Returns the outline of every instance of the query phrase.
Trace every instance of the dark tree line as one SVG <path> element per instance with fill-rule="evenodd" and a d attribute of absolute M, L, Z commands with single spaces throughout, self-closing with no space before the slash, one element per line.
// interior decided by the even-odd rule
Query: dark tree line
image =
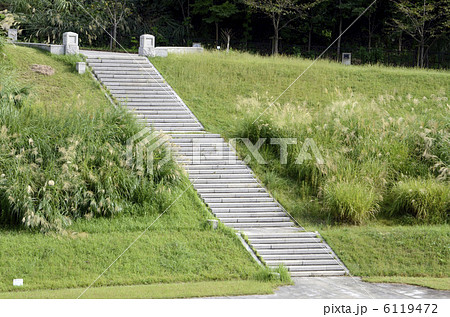
<path fill-rule="evenodd" d="M 414 66 L 429 67 L 430 54 L 440 54 L 439 67 L 449 67 L 450 19 L 450 5 L 448 0 L 377 0 L 343 36 L 344 31 L 374 0 L 155 0 L 0 0 L 0 9 L 7 9 L 14 14 L 23 38 L 34 41 L 59 42 L 64 31 L 78 32 L 83 46 L 106 47 L 114 49 L 119 45 L 128 48 L 136 47 L 139 34 L 149 33 L 156 36 L 158 45 L 190 45 L 194 42 L 200 42 L 207 47 L 231 45 L 232 48 L 272 54 L 294 54 L 310 57 L 317 56 L 322 49 L 339 37 L 334 47 L 326 56 L 339 60 L 343 51 L 350 51 L 363 62 L 383 62 L 393 53 L 400 60 L 413 52 Z"/>

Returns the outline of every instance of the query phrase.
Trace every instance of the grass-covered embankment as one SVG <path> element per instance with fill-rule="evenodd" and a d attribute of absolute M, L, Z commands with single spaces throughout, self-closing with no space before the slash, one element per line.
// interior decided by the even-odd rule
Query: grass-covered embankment
<path fill-rule="evenodd" d="M 446 72 L 372 66 L 345 66 L 326 61 L 319 61 L 311 68 L 271 107 L 272 102 L 310 65 L 311 61 L 288 57 L 267 58 L 238 53 L 208 52 L 202 55 L 171 55 L 167 58 L 156 58 L 151 60 L 210 132 L 219 132 L 227 138 L 250 138 L 254 144 L 260 138 L 297 138 L 298 145 L 288 145 L 289 153 L 286 164 L 280 164 L 280 146 L 266 141 L 260 151 L 267 162 L 264 166 L 252 159 L 250 165 L 274 195 L 299 222 L 309 230 L 319 230 L 354 275 L 370 276 L 403 277 L 431 277 L 448 278 L 450 274 L 450 229 L 447 223 L 450 209 L 450 155 L 449 132 L 450 112 L 447 93 L 450 89 L 450 74 Z M 244 158 L 249 152 L 238 141 L 238 150 Z M 320 152 L 323 164 L 314 151 L 314 143 Z"/>
<path fill-rule="evenodd" d="M 268 274 L 260 269 L 230 230 L 222 227 L 214 231 L 207 226 L 207 219 L 212 217 L 193 189 L 183 172 L 172 163 L 159 167 L 155 164 L 154 173 L 138 172 L 124 164 L 126 139 L 142 128 L 125 110 L 113 107 L 89 74 L 79 75 L 73 70 L 76 57 L 57 57 L 37 50 L 6 45 L 0 57 L 0 126 L 1 130 L 0 151 L 0 220 L 0 291 L 20 291 L 87 287 L 168 207 L 179 197 L 166 213 L 96 282 L 95 286 L 230 280 L 245 280 L 263 292 L 280 282 L 271 282 Z M 32 63 L 54 67 L 55 74 L 49 77 L 30 71 Z M 241 294 L 242 285 L 234 290 L 231 282 L 223 293 Z M 11 281 L 15 278 L 24 278 L 24 288 L 14 288 Z"/>

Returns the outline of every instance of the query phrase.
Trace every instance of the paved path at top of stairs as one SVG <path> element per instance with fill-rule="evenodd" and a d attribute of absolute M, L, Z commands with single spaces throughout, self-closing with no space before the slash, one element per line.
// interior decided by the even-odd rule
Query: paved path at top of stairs
<path fill-rule="evenodd" d="M 102 53 L 89 51 L 82 51 L 95 75 L 106 87 L 114 97 L 136 114 L 137 118 L 147 125 L 171 135 L 173 147 L 176 149 L 178 162 L 183 164 L 195 189 L 217 218 L 224 224 L 245 234 L 251 246 L 268 267 L 286 266 L 293 276 L 309 276 L 342 275 L 346 272 L 341 262 L 337 259 L 329 246 L 315 232 L 305 232 L 303 228 L 295 223 L 284 209 L 268 192 L 245 163 L 239 159 L 234 149 L 219 135 L 205 132 L 202 125 L 150 62 L 147 58 L 129 54 Z"/>

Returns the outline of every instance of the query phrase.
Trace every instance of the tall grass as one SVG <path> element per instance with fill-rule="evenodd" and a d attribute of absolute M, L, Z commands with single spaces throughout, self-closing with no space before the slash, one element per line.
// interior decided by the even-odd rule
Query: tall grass
<path fill-rule="evenodd" d="M 125 109 L 111 107 L 107 102 L 96 104 L 87 104 L 83 98 L 78 97 L 65 104 L 50 104 L 36 103 L 33 98 L 27 96 L 27 91 L 15 81 L 14 71 L 5 60 L 0 63 L 0 223 L 44 230 L 62 230 L 72 223 L 73 219 L 84 217 L 110 216 L 126 211 L 133 210 L 132 205 L 151 201 L 150 209 L 159 210 L 159 202 L 169 187 L 176 185 L 182 177 L 179 169 L 173 161 L 162 166 L 158 166 L 158 161 L 164 154 L 164 148 L 155 154 L 154 170 L 149 172 L 145 168 L 137 173 L 133 167 L 127 166 L 125 159 L 126 140 L 142 129 Z M 73 64 L 75 58 L 65 58 L 63 62 Z"/>
<path fill-rule="evenodd" d="M 426 222 L 433 223 L 443 223 L 447 222 L 450 215 L 450 187 L 446 183 L 433 179 L 410 179 L 401 181 L 394 185 L 391 191 L 391 196 L 392 202 L 390 212 L 395 215 L 407 215 L 412 216 Z"/>
<path fill-rule="evenodd" d="M 376 66 L 356 66 L 348 67 L 325 61 L 319 61 L 273 104 L 273 102 L 297 77 L 310 63 L 300 58 L 267 58 L 238 53 L 222 54 L 209 52 L 201 56 L 170 56 L 166 59 L 153 59 L 155 63 L 209 130 L 222 133 L 227 137 L 249 137 L 254 144 L 259 138 L 297 138 L 297 144 L 288 146 L 289 155 L 286 165 L 279 162 L 280 146 L 266 141 L 260 152 L 269 164 L 260 166 L 253 162 L 253 166 L 268 183 L 269 188 L 276 187 L 280 191 L 295 191 L 302 203 L 303 214 L 313 209 L 327 222 L 331 211 L 333 218 L 343 222 L 360 223 L 389 210 L 391 188 L 404 178 L 437 179 L 447 188 L 450 177 L 450 137 L 449 126 L 450 110 L 448 106 L 449 72 L 426 71 Z M 310 145 L 313 140 L 324 160 L 318 160 Z M 280 177 L 297 184 L 297 188 L 287 189 Z M 237 147 L 245 157 L 248 153 L 244 146 Z M 296 158 L 306 153 L 307 160 L 299 162 Z"/>

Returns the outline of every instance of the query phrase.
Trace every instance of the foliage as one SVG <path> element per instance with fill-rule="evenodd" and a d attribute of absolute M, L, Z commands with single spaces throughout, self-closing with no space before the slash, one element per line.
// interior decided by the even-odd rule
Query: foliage
<path fill-rule="evenodd" d="M 206 53 L 202 56 L 171 56 L 153 61 L 208 129 L 230 138 L 249 138 L 254 145 L 259 138 L 267 139 L 259 151 L 268 164 L 257 164 L 252 155 L 250 163 L 261 179 L 302 225 L 332 223 L 336 220 L 352 223 L 370 222 L 385 218 L 389 207 L 390 189 L 405 177 L 426 179 L 433 178 L 443 181 L 443 186 L 447 186 L 450 161 L 448 122 L 448 74 L 444 72 L 431 72 L 374 66 L 366 67 L 351 67 L 320 61 L 311 69 L 274 104 L 274 100 L 311 62 L 296 58 L 267 58 L 231 52 L 227 54 Z M 287 164 L 280 163 L 280 146 L 269 142 L 269 138 L 296 138 L 297 144 L 288 145 Z M 237 142 L 239 152 L 244 159 L 250 153 Z M 309 138 L 313 140 L 323 160 L 319 160 Z M 297 158 L 306 152 L 310 157 L 298 164 Z M 399 217 L 392 215 L 388 221 L 397 221 Z M 336 217 L 328 217 L 331 211 Z M 213 67 L 216 72 L 207 72 Z M 212 118 L 208 113 L 217 113 Z"/>
<path fill-rule="evenodd" d="M 324 188 L 324 203 L 327 210 L 337 221 L 355 224 L 361 224 L 373 218 L 379 209 L 379 198 L 374 190 L 360 183 L 354 182 L 347 182 L 343 181 L 339 182 L 335 181 L 336 182 L 327 182 Z"/>
<path fill-rule="evenodd" d="M 447 223 L 450 213 L 450 186 L 446 183 L 437 181 L 433 179 L 409 179 L 404 181 L 399 182 L 393 186 L 390 196 L 392 203 L 390 213 L 396 215 L 408 215 L 416 218 L 422 221 L 430 223 Z"/>
<path fill-rule="evenodd" d="M 173 162 L 160 167 L 157 163 L 160 158 L 164 156 L 164 150 L 155 154 L 154 170 L 148 173 L 146 169 L 135 174 L 127 165 L 124 157 L 126 140 L 136 133 L 140 128 L 126 110 L 112 107 L 106 102 L 93 107 L 87 105 L 83 99 L 71 100 L 70 106 L 56 112 L 43 105 L 37 105 L 25 96 L 25 90 L 15 83 L 13 76 L 14 71 L 3 61 L 1 68 L 0 131 L 0 175 L 0 218 L 2 223 L 20 224 L 26 227 L 47 230 L 66 228 L 73 219 L 83 217 L 112 216 L 131 208 L 133 204 L 142 204 L 148 201 L 154 201 L 156 209 L 168 186 L 174 186 L 180 178 L 180 171 Z M 66 62 L 72 63 L 72 58 Z M 56 97 L 52 102 L 58 102 Z"/>
<path fill-rule="evenodd" d="M 81 0 L 76 2 L 65 0 L 9 0 L 11 11 L 16 14 L 21 27 L 24 31 L 24 35 L 27 40 L 44 42 L 49 43 L 61 43 L 63 32 L 75 32 L 79 34 L 81 43 L 91 43 L 103 32 L 98 23 L 94 22 L 92 16 L 95 19 L 100 17 L 100 8 L 94 5 L 95 2 L 85 0 Z M 102 21 L 97 21 L 102 25 Z"/>
<path fill-rule="evenodd" d="M 437 38 L 449 34 L 450 26 L 450 8 L 447 1 L 443 1 L 401 0 L 397 0 L 395 3 L 397 9 L 401 15 L 397 18 L 393 18 L 393 22 L 400 30 L 405 32 L 418 43 L 420 50 L 418 66 L 424 67 L 425 50 L 425 46 L 431 44 L 430 42 Z"/>

